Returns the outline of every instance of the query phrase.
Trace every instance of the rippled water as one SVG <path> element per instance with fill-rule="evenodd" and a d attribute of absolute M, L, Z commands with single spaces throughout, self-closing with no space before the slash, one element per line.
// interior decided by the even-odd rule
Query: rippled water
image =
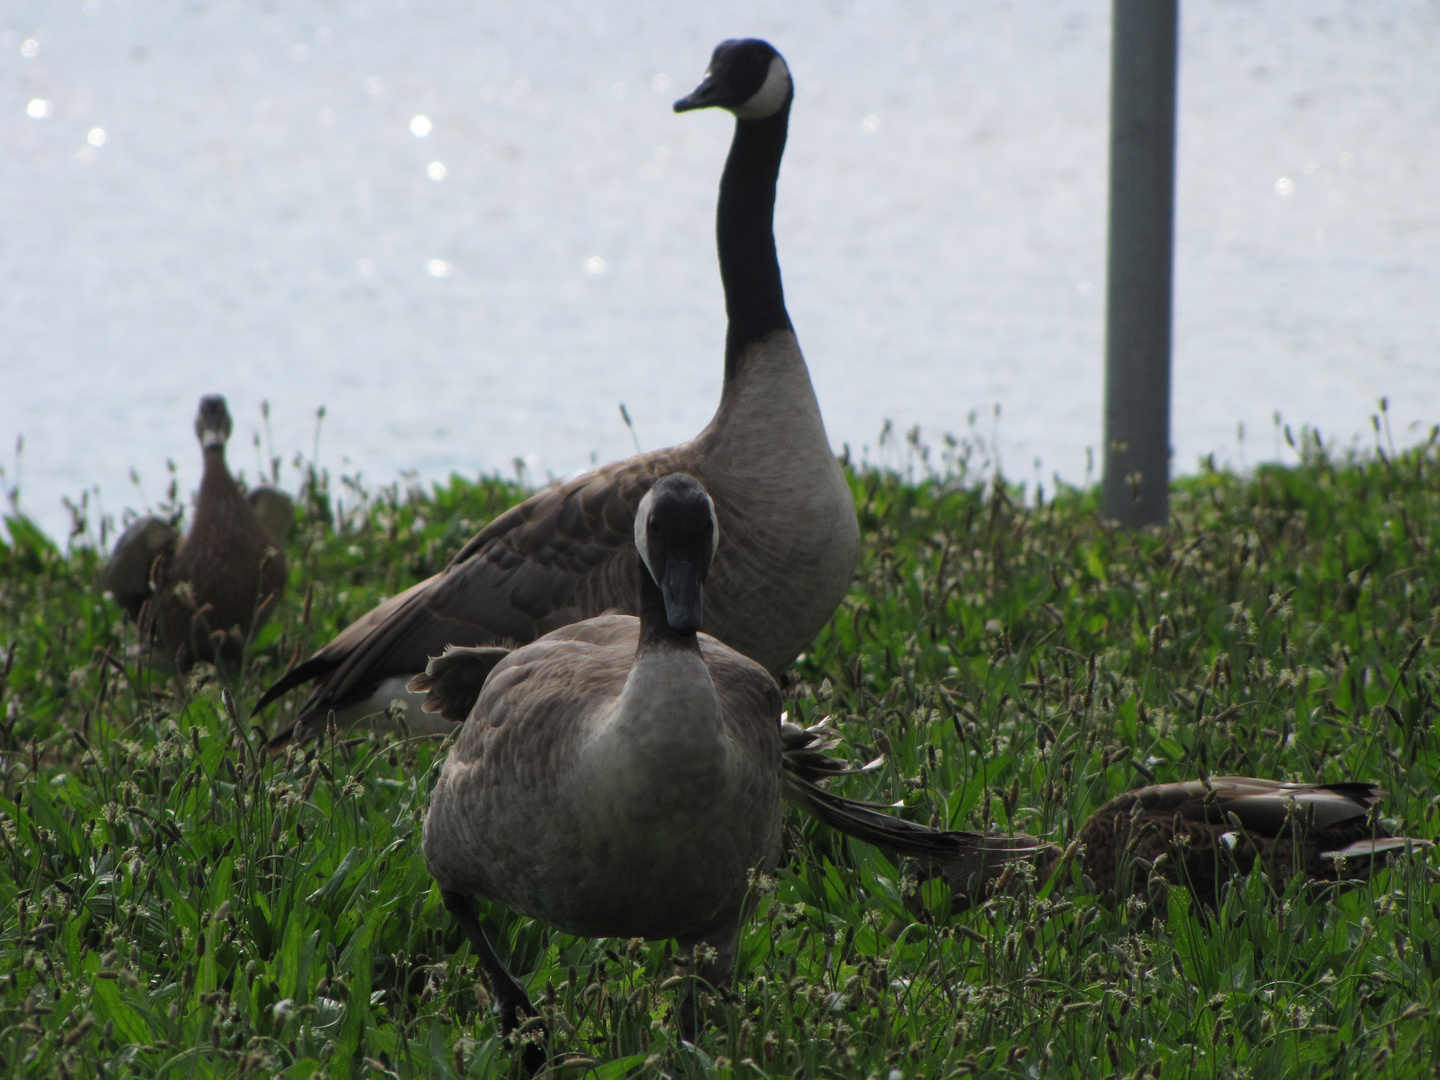
<path fill-rule="evenodd" d="M 718 397 L 724 319 L 712 237 L 713 201 L 731 125 L 722 114 L 673 115 L 668 104 L 693 85 L 722 36 L 766 35 L 787 55 L 799 85 L 776 222 L 788 298 L 835 444 L 874 448 L 883 420 L 962 434 L 973 411 L 1016 479 L 1086 479 L 1086 452 L 1100 440 L 1109 5 L 1100 2 L 560 3 L 189 3 L 10 1 L 0 13 L 0 432 L 8 484 L 18 471 L 8 447 L 23 433 L 22 503 L 54 532 L 68 520 L 59 500 L 96 485 L 109 512 L 160 496 L 168 456 L 193 486 L 200 460 L 189 426 L 200 393 L 225 392 L 238 422 L 231 460 L 254 475 L 260 400 L 271 402 L 274 445 L 286 455 L 312 446 L 317 407 L 326 405 L 320 459 L 378 480 L 510 468 L 519 456 L 539 479 L 633 452 L 617 406 L 624 401 L 646 449 L 684 439 L 704 425 Z M 1208 451 L 1238 463 L 1275 455 L 1274 412 L 1338 438 L 1368 440 L 1376 398 L 1388 394 L 1397 443 L 1440 420 L 1440 139 L 1440 9 L 1431 3 L 1293 2 L 1184 4 L 1178 198 L 1174 428 L 1178 471 Z"/>

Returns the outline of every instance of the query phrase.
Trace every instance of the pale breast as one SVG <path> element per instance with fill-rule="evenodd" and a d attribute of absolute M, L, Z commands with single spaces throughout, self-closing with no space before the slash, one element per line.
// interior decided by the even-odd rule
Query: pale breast
<path fill-rule="evenodd" d="M 832 616 L 850 586 L 859 551 L 859 532 L 854 503 L 843 471 L 831 450 L 804 362 L 792 333 L 774 333 L 758 346 L 739 385 L 729 389 L 714 422 L 696 441 L 705 474 L 698 476 L 714 497 L 719 521 L 720 546 L 706 592 L 706 629 L 777 674 L 789 666 Z"/>
<path fill-rule="evenodd" d="M 780 824 L 778 717 L 765 715 L 772 703 L 762 694 L 741 694 L 742 711 L 726 699 L 717 722 L 724 752 L 711 758 L 686 751 L 706 741 L 699 728 L 670 738 L 694 718 L 693 702 L 683 715 L 634 718 L 659 725 L 660 736 L 638 747 L 612 737 L 636 651 L 638 620 L 611 616 L 566 627 L 512 654 L 496 668 L 437 782 L 424 832 L 424 852 L 431 872 L 444 888 L 481 895 L 573 933 L 609 936 L 682 936 L 705 926 L 742 898 L 749 867 L 774 865 Z M 710 764 L 701 776 L 694 758 Z"/>

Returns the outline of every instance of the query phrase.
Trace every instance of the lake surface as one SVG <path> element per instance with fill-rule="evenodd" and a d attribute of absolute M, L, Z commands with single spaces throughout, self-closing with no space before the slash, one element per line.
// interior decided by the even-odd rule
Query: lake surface
<path fill-rule="evenodd" d="M 930 443 L 977 425 L 1013 479 L 1082 482 L 1101 427 L 1109 9 L 1105 2 L 547 3 L 191 2 L 9 0 L 0 13 L 0 463 L 29 513 L 61 537 L 69 520 L 60 499 L 87 491 L 114 515 L 162 496 L 170 458 L 187 491 L 198 481 L 199 453 L 189 427 L 201 393 L 224 392 L 237 422 L 230 461 L 255 476 L 261 401 L 269 401 L 275 452 L 311 451 L 321 405 L 320 462 L 377 482 L 511 469 L 519 457 L 537 481 L 634 452 L 617 405 L 624 401 L 645 449 L 689 438 L 718 401 L 724 320 L 713 238 L 714 197 L 733 122 L 719 112 L 674 116 L 669 104 L 697 83 L 715 43 L 727 36 L 766 36 L 788 57 L 798 86 L 775 223 L 787 296 L 834 444 L 876 462 L 881 424 L 919 425 Z M 1387 395 L 1396 443 L 1418 440 L 1440 416 L 1440 15 L 1435 3 L 1296 1 L 1183 4 L 1173 415 L 1176 471 L 1193 471 L 1201 454 L 1244 465 L 1282 453 L 1272 416 L 1366 446 L 1377 399 Z"/>

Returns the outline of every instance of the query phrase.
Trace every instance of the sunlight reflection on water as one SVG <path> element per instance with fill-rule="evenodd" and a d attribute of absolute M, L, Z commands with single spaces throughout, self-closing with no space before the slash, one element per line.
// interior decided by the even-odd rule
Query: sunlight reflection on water
<path fill-rule="evenodd" d="M 20 475 L 25 505 L 54 533 L 67 523 L 59 498 L 99 483 L 111 511 L 143 502 L 127 476 L 132 465 L 155 496 L 172 458 L 187 489 L 199 474 L 188 422 L 201 392 L 226 392 L 238 423 L 231 458 L 253 476 L 259 401 L 268 398 L 280 456 L 312 447 L 315 409 L 329 406 L 319 451 L 325 463 L 387 481 L 404 469 L 509 472 L 518 456 L 539 480 L 633 452 L 614 405 L 624 400 L 647 449 L 692 436 L 717 402 L 725 321 L 713 246 L 714 197 L 730 126 L 719 114 L 675 117 L 669 103 L 697 82 L 715 42 L 738 32 L 769 36 L 789 57 L 799 86 L 776 215 L 787 299 L 834 442 L 874 456 L 882 420 L 963 434 L 974 411 L 1016 480 L 1082 479 L 1099 435 L 1103 322 L 1108 3 L 1090 0 L 995 6 L 914 3 L 682 6 L 639 0 L 558 13 L 526 2 L 333 5 L 301 0 L 263 15 L 235 6 L 65 5 L 19 0 L 0 12 L 0 140 L 0 267 L 6 283 L 0 363 L 0 447 L 26 436 Z M 1398 442 L 1417 438 L 1440 413 L 1434 352 L 1440 333 L 1440 224 L 1434 188 L 1440 145 L 1428 138 L 1440 75 L 1426 44 L 1440 32 L 1440 9 L 1376 9 L 1322 1 L 1183 9 L 1174 377 L 1176 469 L 1191 469 L 1201 453 L 1248 464 L 1285 451 L 1270 419 L 1317 424 L 1334 439 L 1369 438 L 1369 415 L 1386 393 Z"/>

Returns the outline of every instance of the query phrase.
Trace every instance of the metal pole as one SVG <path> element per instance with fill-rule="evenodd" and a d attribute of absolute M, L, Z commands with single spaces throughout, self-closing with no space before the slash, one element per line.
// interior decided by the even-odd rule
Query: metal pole
<path fill-rule="evenodd" d="M 1178 0 L 1113 0 L 1109 215 L 1103 500 L 1103 516 L 1131 527 L 1166 522 L 1168 514 L 1170 367 Z"/>

